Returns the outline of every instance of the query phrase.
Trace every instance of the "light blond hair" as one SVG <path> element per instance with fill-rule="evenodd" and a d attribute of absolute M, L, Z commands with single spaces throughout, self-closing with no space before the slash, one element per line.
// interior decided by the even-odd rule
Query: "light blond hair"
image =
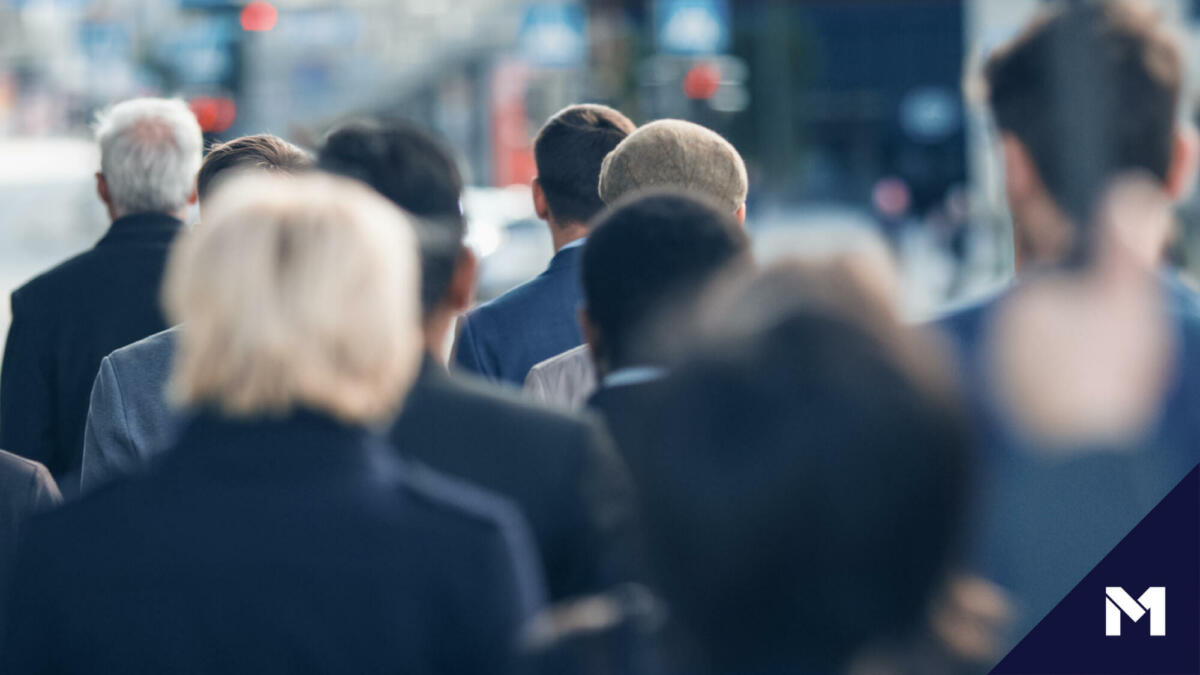
<path fill-rule="evenodd" d="M 423 342 L 419 324 L 419 268 L 414 231 L 406 216 L 380 196 L 355 181 L 323 175 L 295 177 L 245 174 L 217 188 L 203 224 L 181 238 L 171 255 L 164 285 L 164 303 L 172 321 L 182 324 L 171 386 L 172 401 L 179 405 L 216 407 L 229 416 L 282 415 L 300 406 L 323 412 L 353 424 L 383 422 L 396 412 L 415 378 Z"/>

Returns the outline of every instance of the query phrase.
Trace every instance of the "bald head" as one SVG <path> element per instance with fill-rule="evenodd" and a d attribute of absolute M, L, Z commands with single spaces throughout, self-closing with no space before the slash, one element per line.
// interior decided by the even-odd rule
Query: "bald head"
<path fill-rule="evenodd" d="M 667 119 L 646 124 L 627 137 L 605 158 L 600 172 L 599 191 L 601 199 L 610 205 L 629 194 L 647 189 L 670 188 L 701 194 L 715 201 L 730 213 L 737 211 L 745 202 L 748 190 L 747 172 L 742 158 L 733 146 L 718 134 L 702 126 L 687 121 Z"/>

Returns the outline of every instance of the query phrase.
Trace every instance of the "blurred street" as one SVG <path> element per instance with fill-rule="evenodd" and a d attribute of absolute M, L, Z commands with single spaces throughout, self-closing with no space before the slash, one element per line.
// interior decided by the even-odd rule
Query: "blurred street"
<path fill-rule="evenodd" d="M 546 116 L 571 101 L 592 100 L 616 105 L 638 122 L 660 117 L 692 118 L 728 136 L 745 156 L 751 172 L 748 225 L 768 257 L 875 237 L 892 247 L 904 275 L 904 307 L 914 319 L 1004 281 L 1011 272 L 1011 254 L 995 159 L 985 150 L 988 130 L 961 92 L 961 66 L 1013 33 L 1038 5 L 1035 0 L 820 2 L 636 1 L 416 0 L 347 2 L 207 0 L 18 0 L 0 4 L 0 199 L 0 297 L 46 265 L 84 249 L 101 233 L 105 222 L 86 166 L 96 164 L 87 135 L 95 109 L 134 95 L 178 95 L 188 100 L 211 141 L 267 130 L 311 148 L 333 124 L 358 117 L 404 117 L 436 132 L 455 148 L 472 189 L 463 205 L 471 224 L 470 242 L 483 260 L 479 297 L 486 300 L 533 276 L 551 256 L 551 243 L 528 203 L 532 133 Z M 1164 0 L 1159 5 L 1193 31 L 1191 2 Z M 1185 205 L 1181 252 L 1194 240 L 1193 205 Z"/>

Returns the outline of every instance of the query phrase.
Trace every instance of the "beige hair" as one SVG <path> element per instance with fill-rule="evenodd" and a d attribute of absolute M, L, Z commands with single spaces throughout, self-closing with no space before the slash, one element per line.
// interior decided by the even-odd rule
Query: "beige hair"
<path fill-rule="evenodd" d="M 742 157 L 728 141 L 715 132 L 693 122 L 671 119 L 665 119 L 645 124 L 629 135 L 606 156 L 601 167 L 598 189 L 601 199 L 609 206 L 632 192 L 658 188 L 673 188 L 704 195 L 732 213 L 742 206 L 748 193 L 747 171 Z"/>
<path fill-rule="evenodd" d="M 284 413 L 301 406 L 328 413 L 350 424 L 384 421 L 397 410 L 415 378 L 423 342 L 419 325 L 419 269 L 414 232 L 406 216 L 379 195 L 352 180 L 327 176 L 243 175 L 217 187 L 203 225 L 183 236 L 171 255 L 164 285 L 164 302 L 171 319 L 182 324 L 171 388 L 173 402 L 185 406 L 213 406 L 234 417 Z"/>

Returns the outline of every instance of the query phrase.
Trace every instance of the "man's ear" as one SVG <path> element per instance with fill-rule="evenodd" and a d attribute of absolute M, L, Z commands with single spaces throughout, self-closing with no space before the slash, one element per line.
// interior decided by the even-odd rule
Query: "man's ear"
<path fill-rule="evenodd" d="M 188 198 L 187 203 L 189 206 L 197 203 L 198 199 L 198 191 L 194 186 Z"/>
<path fill-rule="evenodd" d="M 106 179 L 102 173 L 98 172 L 95 175 L 97 193 L 101 201 L 106 205 L 111 206 L 111 198 L 109 188 Z"/>
<path fill-rule="evenodd" d="M 550 221 L 550 212 L 544 191 L 540 183 L 539 179 L 535 177 L 531 183 L 532 197 L 537 217 L 542 220 L 548 222 Z"/>
<path fill-rule="evenodd" d="M 743 202 L 734 213 L 735 218 L 738 224 L 744 226 L 746 217 L 746 204 L 747 203 Z"/>
<path fill-rule="evenodd" d="M 1003 133 L 1001 137 L 1001 148 L 1004 166 L 1005 185 L 1010 202 L 1022 202 L 1029 198 L 1035 191 L 1040 180 L 1032 157 L 1023 143 L 1013 135 L 1008 133 Z"/>
<path fill-rule="evenodd" d="M 474 254 L 469 247 L 463 246 L 460 250 L 455 266 L 446 298 L 449 307 L 456 314 L 463 312 L 471 306 L 478 274 L 478 261 Z"/>
<path fill-rule="evenodd" d="M 1196 177 L 1197 165 L 1200 154 L 1200 135 L 1191 123 L 1179 127 L 1173 136 L 1171 160 L 1164 187 L 1167 197 L 1174 202 L 1184 201 L 1192 194 Z"/>

